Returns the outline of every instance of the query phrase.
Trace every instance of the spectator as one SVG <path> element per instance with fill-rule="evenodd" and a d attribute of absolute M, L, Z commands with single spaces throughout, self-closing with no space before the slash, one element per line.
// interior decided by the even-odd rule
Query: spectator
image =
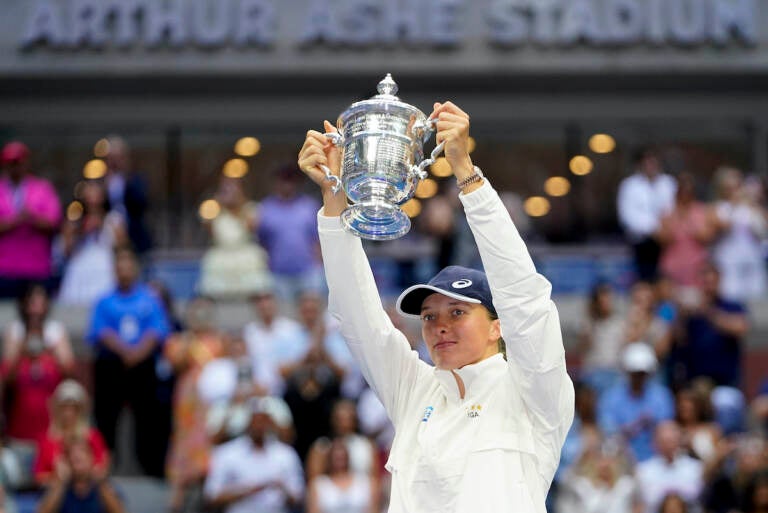
<path fill-rule="evenodd" d="M 147 187 L 143 177 L 133 169 L 129 147 L 126 141 L 121 137 L 115 135 L 108 137 L 108 153 L 105 159 L 107 170 L 105 180 L 110 205 L 112 210 L 122 215 L 126 222 L 128 237 L 135 252 L 143 256 L 152 246 L 151 238 L 145 222 L 145 214 L 148 208 Z"/>
<path fill-rule="evenodd" d="M 343 439 L 337 438 L 330 442 L 329 449 L 325 453 L 325 459 L 322 472 L 313 478 L 309 478 L 309 487 L 306 512 L 311 513 L 380 513 L 380 491 L 377 479 L 368 473 L 356 471 L 350 466 L 350 456 L 347 443 Z"/>
<path fill-rule="evenodd" d="M 48 401 L 63 378 L 73 371 L 74 359 L 67 331 L 62 323 L 49 318 L 49 298 L 45 288 L 40 285 L 32 285 L 18 300 L 18 318 L 10 323 L 5 330 L 3 344 L 2 376 L 9 403 L 8 428 L 7 433 L 10 438 L 36 443 L 47 432 L 50 422 Z"/>
<path fill-rule="evenodd" d="M 262 405 L 268 409 L 278 436 L 285 443 L 292 443 L 294 434 L 293 427 L 293 418 L 287 404 L 281 398 L 265 395 L 267 391 L 254 380 L 254 371 L 252 361 L 248 354 L 244 340 L 236 335 L 226 337 L 224 356 L 211 361 L 204 366 L 198 380 L 198 394 L 208 407 L 206 424 L 208 433 L 215 445 L 239 436 L 245 433 L 251 416 L 250 403 L 251 398 L 259 397 L 263 399 Z"/>
<path fill-rule="evenodd" d="M 300 460 L 293 448 L 271 437 L 273 422 L 262 399 L 250 400 L 251 416 L 247 433 L 214 449 L 212 456 L 209 474 L 205 483 L 205 495 L 211 507 L 223 509 L 224 513 L 286 513 L 299 506 L 304 494 L 304 479 Z"/>
<path fill-rule="evenodd" d="M 726 167 L 718 169 L 715 176 L 718 198 L 714 206 L 716 222 L 719 236 L 713 249 L 713 259 L 722 275 L 720 286 L 720 293 L 726 300 L 740 302 L 763 297 L 766 289 L 766 272 L 762 242 L 768 234 L 768 224 L 765 213 L 754 196 L 745 185 L 741 173 L 738 169 Z"/>
<path fill-rule="evenodd" d="M 57 195 L 51 183 L 44 179 L 31 175 L 30 152 L 27 146 L 20 142 L 15 141 L 6 144 L 0 153 L 0 164 L 5 172 L 0 178 L 0 298 L 15 298 L 20 296 L 31 282 L 43 282 L 49 291 L 51 287 L 52 262 L 51 258 L 52 240 L 59 227 L 62 217 L 61 206 Z"/>
<path fill-rule="evenodd" d="M 92 458 L 92 464 L 95 470 L 101 475 L 106 475 L 110 465 L 110 456 L 102 435 L 91 425 L 90 420 L 91 411 L 87 393 L 83 386 L 74 380 L 69 379 L 62 382 L 57 388 L 51 400 L 51 425 L 47 433 L 41 440 L 37 457 L 34 464 L 34 473 L 35 481 L 41 486 L 46 485 L 56 478 L 56 470 L 64 455 L 66 444 L 76 440 L 84 441 L 88 444 Z"/>
<path fill-rule="evenodd" d="M 706 377 L 711 379 L 718 385 L 734 387 L 738 388 L 741 384 L 741 347 L 743 340 L 749 329 L 749 323 L 745 308 L 742 304 L 723 299 L 719 293 L 719 272 L 713 265 L 707 265 L 703 272 L 701 294 L 682 304 L 680 319 L 682 330 L 682 338 L 677 349 L 687 380 L 691 380 L 697 377 Z"/>
<path fill-rule="evenodd" d="M 298 192 L 304 177 L 294 164 L 280 168 L 276 173 L 273 193 L 263 200 L 259 210 L 258 237 L 269 256 L 269 266 L 275 281 L 275 293 L 282 302 L 293 302 L 300 292 L 309 289 L 321 291 L 325 288 L 320 258 L 316 216 L 320 205 L 315 199 Z"/>
<path fill-rule="evenodd" d="M 657 367 L 657 361 L 652 349 L 646 344 L 638 342 L 627 345 L 622 356 L 622 364 L 627 376 L 627 381 L 618 384 L 608 390 L 600 400 L 598 406 L 598 420 L 600 428 L 606 436 L 620 436 L 628 443 L 637 461 L 642 462 L 652 457 L 652 438 L 655 427 L 659 422 L 673 418 L 674 405 L 671 393 L 663 386 L 651 378 Z"/>
<path fill-rule="evenodd" d="M 323 344 L 320 331 L 316 333 L 311 345 L 305 356 L 299 361 L 282 369 L 287 383 L 285 399 L 289 406 L 295 423 L 296 433 L 295 447 L 302 458 L 306 456 L 311 445 L 317 438 L 328 435 L 330 431 L 329 421 L 331 406 L 340 396 L 340 389 L 344 371 L 332 358 Z"/>
<path fill-rule="evenodd" d="M 351 471 L 357 474 L 368 475 L 375 475 L 377 471 L 375 447 L 371 440 L 357 432 L 357 414 L 354 402 L 342 399 L 335 403 L 331 412 L 331 430 L 330 437 L 322 437 L 316 440 L 312 445 L 309 452 L 306 465 L 307 479 L 310 480 L 322 473 L 325 466 L 325 462 L 332 447 L 332 440 L 341 440 L 346 444 L 347 462 Z"/>
<path fill-rule="evenodd" d="M 639 464 L 637 470 L 637 478 L 640 495 L 645 506 L 646 513 L 655 513 L 666 495 L 673 493 L 679 494 L 686 502 L 698 505 L 703 486 L 703 466 L 701 462 L 685 454 L 682 450 L 680 429 L 674 421 L 661 422 L 656 428 L 654 440 L 656 449 L 653 457 Z"/>
<path fill-rule="evenodd" d="M 198 511 L 202 505 L 202 486 L 207 471 L 210 453 L 210 441 L 206 429 L 207 407 L 198 392 L 198 379 L 205 365 L 224 353 L 224 340 L 215 325 L 215 304 L 210 298 L 197 297 L 188 304 L 186 317 L 187 331 L 170 336 L 163 350 L 177 376 L 173 404 L 173 432 L 166 473 L 171 488 L 170 495 L 171 510 L 177 512 Z"/>
<path fill-rule="evenodd" d="M 565 473 L 558 488 L 557 511 L 565 513 L 634 513 L 638 502 L 637 491 L 637 483 L 631 473 L 631 468 L 627 456 L 621 452 L 615 443 L 608 442 L 584 452 L 574 466 Z"/>
<path fill-rule="evenodd" d="M 341 391 L 344 396 L 350 398 L 357 398 L 365 385 L 364 381 L 357 365 L 354 361 L 345 341 L 338 329 L 338 323 L 327 314 L 324 300 L 316 291 L 306 290 L 299 295 L 297 302 L 298 318 L 301 328 L 299 341 L 297 347 L 301 348 L 301 356 L 305 355 L 312 347 L 323 347 L 324 351 L 329 357 L 330 368 L 341 382 Z M 280 370 L 284 377 L 292 373 L 294 361 L 284 362 Z"/>
<path fill-rule="evenodd" d="M 159 407 L 156 362 L 168 330 L 164 310 L 154 293 L 139 281 L 139 266 L 136 255 L 130 250 L 124 248 L 116 251 L 115 264 L 117 288 L 98 302 L 93 312 L 87 337 L 94 346 L 94 411 L 97 426 L 104 436 L 109 448 L 114 452 L 116 445 L 116 425 L 125 401 L 130 405 L 135 421 L 135 447 L 138 460 L 145 473 L 162 478 L 169 433 L 163 427 L 170 412 Z"/>
<path fill-rule="evenodd" d="M 713 415 L 712 406 L 709 396 L 703 394 L 692 388 L 685 388 L 676 393 L 676 418 L 681 431 L 683 449 L 691 456 L 700 460 L 705 463 L 715 457 L 717 445 L 722 437 L 722 430 L 712 421 Z"/>
<path fill-rule="evenodd" d="M 579 354 L 583 355 L 582 370 L 582 380 L 590 385 L 599 395 L 620 380 L 621 375 L 620 366 L 621 353 L 625 342 L 625 328 L 623 319 L 616 311 L 613 291 L 610 285 L 606 283 L 601 283 L 594 286 L 590 294 L 589 303 L 579 334 Z"/>
<path fill-rule="evenodd" d="M 660 226 L 662 216 L 672 210 L 676 188 L 675 179 L 664 173 L 657 152 L 643 147 L 634 157 L 635 171 L 620 183 L 617 202 L 619 220 L 623 227 L 627 238 L 633 248 L 636 271 L 640 280 L 652 281 L 656 278 L 660 249 L 656 234 Z"/>
<path fill-rule="evenodd" d="M 662 217 L 657 237 L 662 246 L 660 261 L 660 269 L 665 276 L 678 286 L 687 287 L 699 287 L 701 279 L 701 273 L 708 260 L 708 246 L 715 236 L 715 227 L 705 205 L 696 199 L 694 177 L 688 173 L 683 173 L 678 178 L 678 185 L 673 209 Z"/>
<path fill-rule="evenodd" d="M 82 440 L 76 440 L 68 443 L 65 449 L 65 459 L 58 462 L 54 479 L 48 487 L 37 509 L 37 513 L 121 513 L 125 511 L 122 502 L 113 486 L 107 478 L 105 469 L 94 466 L 94 457 L 90 445 Z"/>
<path fill-rule="evenodd" d="M 704 501 L 706 511 L 716 513 L 728 513 L 738 510 L 744 511 L 744 507 L 750 500 L 750 484 L 759 473 L 768 471 L 768 445 L 764 438 L 753 434 L 723 439 L 717 448 L 716 457 L 709 461 L 705 468 L 705 473 L 707 486 Z"/>
<path fill-rule="evenodd" d="M 121 215 L 114 211 L 110 212 L 106 190 L 102 182 L 88 181 L 81 188 L 80 199 L 83 205 L 83 213 L 79 219 L 66 221 L 62 230 L 63 253 L 67 259 L 58 298 L 61 303 L 91 305 L 114 288 L 115 284 L 114 267 L 114 249 L 128 243 L 124 220 Z"/>
<path fill-rule="evenodd" d="M 243 337 L 247 344 L 248 352 L 252 358 L 256 381 L 267 390 L 270 395 L 281 396 L 285 393 L 285 382 L 279 371 L 280 367 L 286 363 L 298 359 L 306 349 L 301 344 L 303 339 L 301 325 L 296 321 L 280 314 L 278 302 L 272 290 L 268 290 L 251 297 L 251 301 L 256 315 L 256 319 L 246 324 L 243 330 Z"/>
<path fill-rule="evenodd" d="M 199 287 L 200 293 L 217 298 L 228 297 L 245 297 L 259 293 L 270 288 L 271 280 L 267 266 L 267 256 L 263 249 L 251 240 L 256 221 L 256 206 L 246 198 L 239 179 L 222 176 L 216 196 L 221 209 L 220 213 L 211 221 L 204 221 L 212 236 L 212 246 L 204 255 L 201 264 L 201 277 Z"/>
<path fill-rule="evenodd" d="M 664 359 L 669 352 L 672 341 L 672 326 L 659 316 L 656 300 L 656 294 L 653 286 L 649 282 L 637 281 L 630 290 L 630 302 L 626 313 L 625 330 L 624 335 L 626 342 L 646 342 L 651 346 L 659 359 Z"/>

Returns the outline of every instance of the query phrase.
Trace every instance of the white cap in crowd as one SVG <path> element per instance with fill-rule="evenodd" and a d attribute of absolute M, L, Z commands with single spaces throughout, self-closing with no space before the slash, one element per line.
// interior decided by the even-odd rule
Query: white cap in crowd
<path fill-rule="evenodd" d="M 653 348 L 648 344 L 644 342 L 635 342 L 627 345 L 624 350 L 622 357 L 622 366 L 626 372 L 643 372 L 651 374 L 656 371 L 657 365 L 657 359 Z"/>

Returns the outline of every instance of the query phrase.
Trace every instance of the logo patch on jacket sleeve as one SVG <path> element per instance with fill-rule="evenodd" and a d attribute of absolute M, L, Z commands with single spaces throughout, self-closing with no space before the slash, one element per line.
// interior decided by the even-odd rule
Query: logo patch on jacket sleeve
<path fill-rule="evenodd" d="M 425 409 L 421 422 L 427 422 L 432 413 L 434 409 L 432 406 L 427 406 Z"/>

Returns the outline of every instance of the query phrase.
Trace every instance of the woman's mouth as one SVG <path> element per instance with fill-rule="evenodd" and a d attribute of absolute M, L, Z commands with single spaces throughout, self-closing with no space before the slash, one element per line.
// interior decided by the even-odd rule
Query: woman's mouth
<path fill-rule="evenodd" d="M 435 351 L 439 351 L 445 349 L 446 349 L 456 344 L 456 342 L 454 341 L 441 341 L 436 344 L 435 344 L 433 348 Z"/>

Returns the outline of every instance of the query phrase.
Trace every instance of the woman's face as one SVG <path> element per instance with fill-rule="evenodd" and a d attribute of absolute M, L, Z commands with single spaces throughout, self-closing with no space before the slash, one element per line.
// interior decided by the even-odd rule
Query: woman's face
<path fill-rule="evenodd" d="M 328 456 L 329 460 L 329 473 L 342 472 L 349 470 L 349 456 L 348 451 L 344 443 L 338 440 L 335 440 L 330 447 Z"/>
<path fill-rule="evenodd" d="M 699 417 L 696 403 L 692 396 L 682 391 L 678 396 L 677 401 L 677 410 L 678 416 L 683 423 L 693 423 L 697 422 Z"/>
<path fill-rule="evenodd" d="M 44 289 L 40 288 L 35 290 L 28 298 L 25 308 L 27 316 L 33 318 L 41 318 L 46 315 L 48 308 L 48 297 Z"/>
<path fill-rule="evenodd" d="M 610 316 L 613 312 L 613 294 L 611 290 L 607 288 L 600 291 L 596 298 L 597 302 L 598 310 L 603 314 L 601 315 Z"/>
<path fill-rule="evenodd" d="M 423 301 L 421 313 L 422 323 L 422 334 L 432 360 L 438 368 L 447 370 L 460 368 L 466 365 L 478 362 L 498 352 L 498 340 L 501 336 L 499 320 L 491 320 L 487 309 L 481 305 L 458 300 L 435 292 Z"/>
<path fill-rule="evenodd" d="M 59 420 L 63 427 L 71 427 L 76 424 L 80 417 L 80 411 L 81 407 L 79 403 L 71 401 L 66 401 L 59 405 Z"/>

